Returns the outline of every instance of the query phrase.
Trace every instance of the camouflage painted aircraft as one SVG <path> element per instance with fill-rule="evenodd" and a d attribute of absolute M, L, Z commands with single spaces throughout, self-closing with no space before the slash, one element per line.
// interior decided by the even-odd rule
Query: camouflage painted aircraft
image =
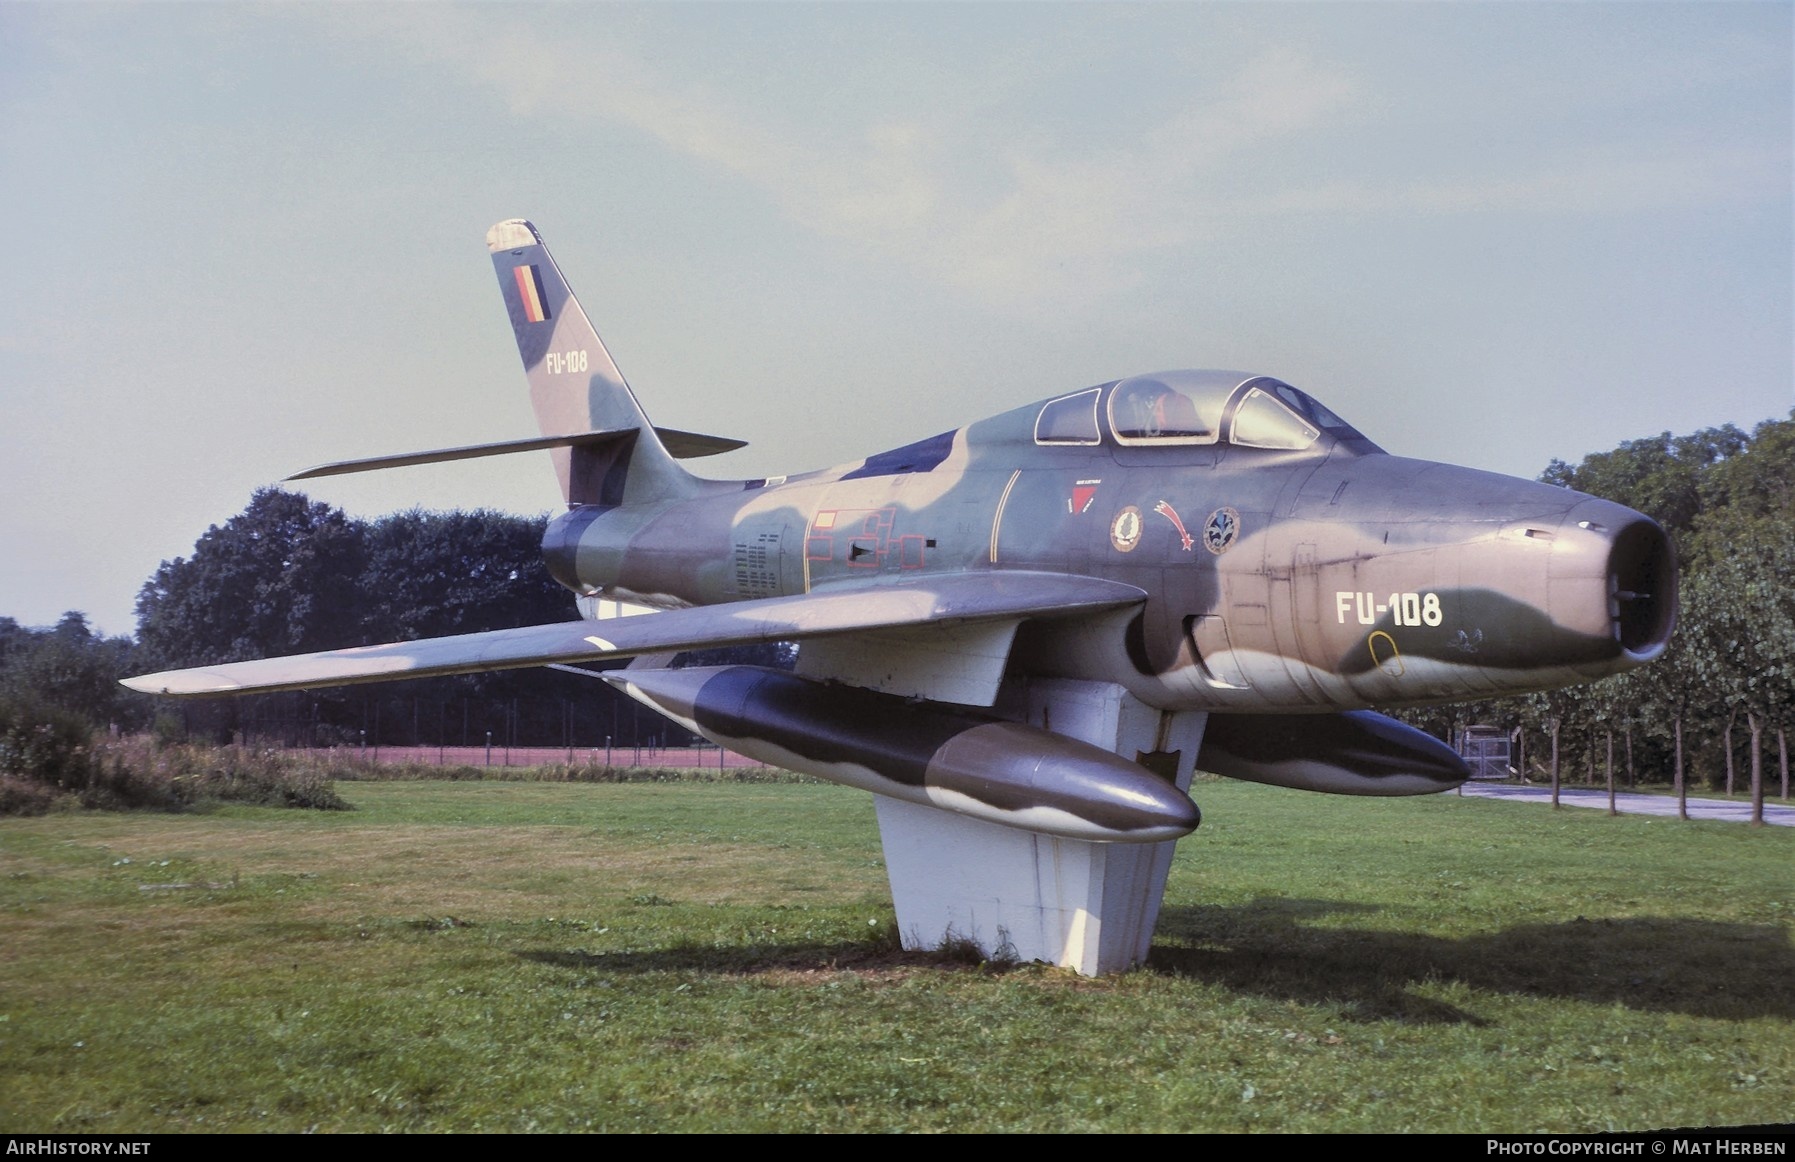
<path fill-rule="evenodd" d="M 550 572 L 576 595 L 659 612 L 172 671 L 129 680 L 133 689 L 177 695 L 240 693 L 637 657 L 606 679 L 694 731 L 741 753 L 897 798 L 1040 834 L 1103 842 L 1168 840 L 1195 828 L 1199 813 L 1183 790 L 1191 769 L 1323 792 L 1402 796 L 1456 787 L 1468 771 L 1446 745 L 1372 710 L 1542 690 L 1622 672 L 1658 656 L 1670 636 L 1677 602 L 1674 558 L 1663 530 L 1634 510 L 1557 487 L 1389 455 L 1306 392 L 1266 376 L 1219 370 L 1153 373 L 1082 388 L 840 467 L 788 477 L 721 482 L 694 477 L 679 462 L 740 444 L 651 425 L 530 222 L 497 224 L 487 239 L 528 379 L 542 438 L 326 465 L 297 478 L 509 452 L 550 450 L 568 509 L 548 526 L 542 549 Z M 1069 682 L 1109 691 L 1159 723 L 1133 748 L 1055 728 L 1053 699 L 1030 693 Z M 796 673 L 740 666 L 676 669 L 642 656 L 767 640 L 800 643 Z"/>

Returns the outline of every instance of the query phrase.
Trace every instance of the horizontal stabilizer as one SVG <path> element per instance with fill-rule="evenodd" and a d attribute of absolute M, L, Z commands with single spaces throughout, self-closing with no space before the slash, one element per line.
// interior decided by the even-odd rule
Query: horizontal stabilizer
<path fill-rule="evenodd" d="M 707 435 L 656 426 L 653 430 L 669 454 L 676 459 L 692 459 L 715 455 L 746 447 L 747 441 L 730 438 Z"/>
<path fill-rule="evenodd" d="M 595 622 L 585 620 L 169 671 L 125 679 L 125 686 L 147 693 L 187 696 L 253 693 L 398 680 L 562 663 L 590 663 L 654 652 L 709 648 L 934 624 L 1069 616 L 1127 607 L 1145 599 L 1136 587 L 1101 579 L 1041 573 L 1005 572 L 954 574 L 894 584 L 858 583 L 801 595 L 768 598 Z"/>
<path fill-rule="evenodd" d="M 312 467 L 287 477 L 288 482 L 384 469 L 528 452 L 599 445 L 633 434 L 633 429 L 546 436 L 333 462 Z M 656 427 L 656 432 L 669 454 L 678 459 L 688 459 L 718 454 L 747 446 L 745 441 Z"/>

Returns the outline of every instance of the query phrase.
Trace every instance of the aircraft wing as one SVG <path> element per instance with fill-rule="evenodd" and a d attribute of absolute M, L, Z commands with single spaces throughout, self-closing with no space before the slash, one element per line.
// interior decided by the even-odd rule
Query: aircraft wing
<path fill-rule="evenodd" d="M 589 663 L 644 654 L 775 641 L 827 638 L 913 629 L 1007 623 L 1011 629 L 1021 620 L 1072 616 L 1125 608 L 1143 600 L 1146 594 L 1131 585 L 1089 577 L 1008 571 L 939 575 L 898 582 L 845 584 L 798 595 L 750 600 L 599 621 L 585 620 L 167 671 L 124 679 L 125 686 L 147 693 L 194 696 L 268 692 L 436 676 L 553 664 Z"/>

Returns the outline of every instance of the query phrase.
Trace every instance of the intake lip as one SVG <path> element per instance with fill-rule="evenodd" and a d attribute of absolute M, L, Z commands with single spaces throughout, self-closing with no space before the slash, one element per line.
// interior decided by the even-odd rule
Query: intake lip
<path fill-rule="evenodd" d="M 1613 621 L 1615 638 L 1627 658 L 1639 664 L 1653 659 L 1664 651 L 1672 634 L 1678 610 L 1678 570 L 1675 552 L 1665 531 L 1649 518 L 1639 517 L 1621 528 L 1612 540 L 1607 565 L 1610 616 Z"/>

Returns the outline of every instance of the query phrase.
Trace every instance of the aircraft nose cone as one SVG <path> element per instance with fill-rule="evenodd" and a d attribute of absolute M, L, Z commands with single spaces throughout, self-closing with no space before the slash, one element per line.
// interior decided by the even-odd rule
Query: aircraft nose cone
<path fill-rule="evenodd" d="M 1201 824 L 1201 813 L 1196 803 L 1174 787 L 1168 787 L 1168 791 L 1157 792 L 1151 806 L 1141 812 L 1145 823 L 1141 829 L 1142 837 L 1163 840 L 1175 839 L 1191 833 Z"/>
<path fill-rule="evenodd" d="M 1196 803 L 1186 794 L 1169 785 L 1153 790 L 1151 804 L 1142 811 L 1151 822 L 1150 829 L 1166 838 L 1172 838 L 1191 833 L 1201 824 L 1201 813 Z"/>

